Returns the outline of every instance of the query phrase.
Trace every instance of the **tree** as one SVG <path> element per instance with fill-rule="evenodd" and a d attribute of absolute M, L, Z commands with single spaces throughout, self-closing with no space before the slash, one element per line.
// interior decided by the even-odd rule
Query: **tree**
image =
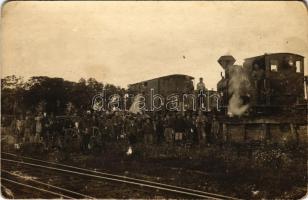
<path fill-rule="evenodd" d="M 16 114 L 27 111 L 38 112 L 37 108 L 40 108 L 41 112 L 53 113 L 59 115 L 66 113 L 68 102 L 76 110 L 78 110 L 82 112 L 91 109 L 92 99 L 94 96 L 103 91 L 104 87 L 103 83 L 99 82 L 93 78 L 86 80 L 82 78 L 77 82 L 73 82 L 67 81 L 62 78 L 53 78 L 45 76 L 36 76 L 29 78 L 25 83 L 22 77 L 9 76 L 1 79 L 1 89 L 2 113 L 11 114 Z M 105 88 L 108 95 L 117 94 L 121 95 L 125 93 L 125 90 L 110 84 L 106 84 Z M 39 106 L 43 103 L 44 101 L 44 106 Z"/>
<path fill-rule="evenodd" d="M 23 104 L 22 104 L 24 92 L 24 82 L 22 77 L 18 77 L 14 75 L 10 76 L 7 76 L 2 79 L 1 80 L 1 105 L 2 113 L 5 114 L 12 114 L 16 115 L 17 113 L 21 113 L 23 109 Z"/>

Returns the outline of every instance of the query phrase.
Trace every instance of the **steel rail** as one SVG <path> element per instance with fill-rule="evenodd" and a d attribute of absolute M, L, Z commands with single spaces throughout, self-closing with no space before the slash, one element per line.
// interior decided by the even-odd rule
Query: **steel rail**
<path fill-rule="evenodd" d="M 141 183 L 130 181 L 113 178 L 101 176 L 74 171 L 64 169 L 53 167 L 44 166 L 44 165 L 35 164 L 27 162 L 13 160 L 7 159 L 3 159 L 3 158 L 0 160 L 13 163 L 17 163 L 26 165 L 38 167 L 58 171 L 81 175 L 85 176 L 90 177 L 107 180 L 119 182 L 124 183 L 141 186 L 156 189 L 171 192 L 179 194 L 182 194 L 200 198 L 204 198 L 209 199 L 207 198 L 214 199 L 223 199 L 212 196 L 208 195 L 203 195 L 195 193 L 182 191 L 180 190 L 167 188 L 159 186 L 156 186 L 148 184 Z"/>
<path fill-rule="evenodd" d="M 49 184 L 39 181 L 31 179 L 28 180 L 31 182 L 36 183 L 47 186 L 53 188 L 63 191 L 67 192 L 81 196 L 85 198 L 91 199 L 95 199 L 94 197 L 86 195 L 70 190 L 57 186 L 56 186 Z M 14 176 L 21 178 L 24 178 L 21 175 L 15 174 L 9 171 L 1 169 L 1 171 L 11 175 Z"/>
<path fill-rule="evenodd" d="M 45 193 L 49 193 L 57 196 L 64 197 L 68 199 L 73 199 L 75 198 L 65 195 L 55 192 L 40 188 L 26 184 L 14 181 L 13 180 L 1 177 L 1 181 L 2 180 L 15 184 L 30 188 L 45 192 Z"/>
<path fill-rule="evenodd" d="M 217 194 L 203 191 L 193 189 L 167 184 L 151 181 L 135 178 L 119 175 L 103 172 L 78 167 L 69 165 L 52 162 L 42 160 L 34 158 L 23 156 L 18 155 L 6 152 L 1 152 L 4 154 L 11 155 L 11 156 L 23 158 L 35 161 L 51 164 L 59 166 L 67 167 L 69 168 L 81 170 L 88 172 L 92 172 L 92 173 L 104 175 L 112 177 L 121 178 L 128 180 L 137 181 L 145 183 L 154 184 L 154 185 L 163 186 L 175 189 L 184 190 L 188 192 L 190 192 L 202 194 L 207 195 L 211 195 L 215 196 L 219 198 L 223 198 L 236 200 L 237 198 L 224 195 Z"/>

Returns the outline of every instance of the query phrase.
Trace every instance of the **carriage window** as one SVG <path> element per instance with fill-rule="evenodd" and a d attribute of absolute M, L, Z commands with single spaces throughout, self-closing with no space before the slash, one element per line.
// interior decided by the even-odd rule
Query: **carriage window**
<path fill-rule="evenodd" d="M 300 70 L 301 66 L 301 62 L 300 61 L 296 61 L 296 72 L 299 72 L 297 73 L 301 72 L 301 68 Z"/>
<path fill-rule="evenodd" d="M 271 71 L 277 72 L 277 65 L 275 64 L 271 64 Z"/>
<path fill-rule="evenodd" d="M 278 70 L 278 61 L 276 60 L 271 60 L 270 63 L 270 70 L 273 72 L 277 72 Z"/>

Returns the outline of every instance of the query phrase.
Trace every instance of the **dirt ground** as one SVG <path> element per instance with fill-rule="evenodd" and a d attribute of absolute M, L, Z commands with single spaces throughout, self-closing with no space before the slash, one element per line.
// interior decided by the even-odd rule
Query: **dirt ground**
<path fill-rule="evenodd" d="M 253 149 L 246 146 L 240 146 L 234 145 L 221 147 L 214 145 L 209 146 L 187 147 L 172 145 L 155 145 L 147 146 L 139 145 L 132 147 L 129 151 L 129 146 L 124 142 L 115 144 L 107 144 L 101 152 L 97 153 L 83 154 L 75 151 L 67 152 L 63 157 L 63 153 L 54 151 L 45 152 L 38 147 L 36 148 L 31 145 L 26 145 L 16 152 L 11 145 L 2 144 L 2 150 L 51 161 L 60 162 L 85 168 L 154 181 L 206 191 L 246 199 L 258 199 L 262 198 L 271 199 L 275 198 L 284 199 L 297 199 L 306 195 L 307 173 L 307 165 L 306 148 L 303 146 L 287 146 L 283 147 L 273 146 L 260 146 Z M 151 191 L 122 184 L 106 182 L 100 183 L 96 181 L 86 180 L 78 178 L 69 178 L 60 174 L 54 173 L 50 176 L 41 172 L 37 172 L 33 174 L 41 180 L 47 180 L 58 185 L 101 198 L 175 198 L 179 196 L 157 191 Z M 18 166 L 18 168 L 13 168 L 27 174 L 32 174 L 35 170 Z M 2 162 L 2 168 L 11 168 L 6 162 Z M 17 193 L 23 194 L 19 190 Z"/>

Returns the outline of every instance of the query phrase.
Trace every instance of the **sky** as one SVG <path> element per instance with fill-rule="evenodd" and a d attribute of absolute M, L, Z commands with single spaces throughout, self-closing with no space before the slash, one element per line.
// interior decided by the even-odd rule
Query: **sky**
<path fill-rule="evenodd" d="M 186 74 L 195 77 L 195 84 L 202 76 L 207 87 L 216 89 L 216 85 L 220 78 L 221 68 L 217 61 L 221 55 L 232 54 L 236 60 L 236 64 L 242 64 L 244 58 L 260 55 L 265 53 L 288 52 L 299 54 L 308 57 L 308 20 L 307 9 L 304 3 L 297 1 L 266 2 L 264 1 L 238 2 L 226 1 L 145 1 L 141 2 L 135 1 L 66 1 L 10 1 L 2 6 L 1 19 L 1 76 L 16 75 L 28 78 L 32 76 L 40 76 L 61 77 L 68 80 L 77 81 L 82 77 L 87 79 L 93 77 L 99 81 L 125 87 L 129 84 L 170 74 Z M 305 75 L 307 72 L 307 58 L 305 64 Z"/>

